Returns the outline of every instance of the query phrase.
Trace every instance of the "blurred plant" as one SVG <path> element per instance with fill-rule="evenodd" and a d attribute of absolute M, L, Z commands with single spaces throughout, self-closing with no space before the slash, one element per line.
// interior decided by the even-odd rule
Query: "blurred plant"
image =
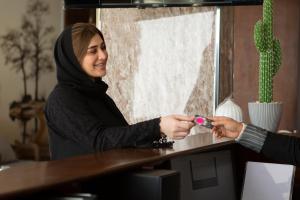
<path fill-rule="evenodd" d="M 30 53 L 30 49 L 28 45 L 25 41 L 24 38 L 24 33 L 20 31 L 15 30 L 11 30 L 6 34 L 0 37 L 0 46 L 2 50 L 5 57 L 5 62 L 6 66 L 8 64 L 12 65 L 12 67 L 17 73 L 21 71 L 22 75 L 24 93 L 21 98 L 23 98 L 27 97 L 27 81 L 28 75 L 27 77 L 25 66 L 26 68 L 26 63 L 28 62 Z"/>
<path fill-rule="evenodd" d="M 39 100 L 39 83 L 40 73 L 44 71 L 53 71 L 52 61 L 52 57 L 51 53 L 53 45 L 53 40 L 49 37 L 54 31 L 54 26 L 45 26 L 45 17 L 49 12 L 49 5 L 41 0 L 30 0 L 27 9 L 27 15 L 24 15 L 22 23 L 22 30 L 26 36 L 25 40 L 30 47 L 31 51 L 30 52 L 30 59 L 32 63 L 32 69 L 29 75 L 30 78 L 34 78 L 35 84 L 34 100 Z"/>
<path fill-rule="evenodd" d="M 37 105 L 42 105 L 45 100 L 44 97 L 39 97 L 39 81 L 41 72 L 51 71 L 53 70 L 52 61 L 52 55 L 51 53 L 53 45 L 53 39 L 49 37 L 54 31 L 54 26 L 46 26 L 45 19 L 46 15 L 49 14 L 49 5 L 41 0 L 29 0 L 25 15 L 23 15 L 22 20 L 21 27 L 15 30 L 13 29 L 6 34 L 0 37 L 0 46 L 5 57 L 5 64 L 10 65 L 18 74 L 21 70 L 24 89 L 24 93 L 20 101 L 13 101 L 10 105 L 10 117 L 13 119 L 17 119 L 21 121 L 23 126 L 23 143 L 25 143 L 27 135 L 26 130 L 26 124 L 30 119 L 35 118 L 35 128 L 34 133 L 37 132 L 37 125 L 36 112 L 35 112 Z M 27 80 L 31 78 L 34 79 L 35 86 L 34 93 L 34 100 L 29 93 L 28 95 Z"/>

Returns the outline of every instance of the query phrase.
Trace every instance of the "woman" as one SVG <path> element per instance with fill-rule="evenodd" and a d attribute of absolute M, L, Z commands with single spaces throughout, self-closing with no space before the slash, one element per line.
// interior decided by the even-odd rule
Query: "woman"
<path fill-rule="evenodd" d="M 131 147 L 151 147 L 153 142 L 159 139 L 162 135 L 174 139 L 181 139 L 188 135 L 190 130 L 194 125 L 194 116 L 172 115 L 166 116 L 130 125 L 126 121 L 112 99 L 106 93 L 108 86 L 100 79 L 106 75 L 106 64 L 108 55 L 102 33 L 93 25 L 85 23 L 78 23 L 64 30 L 58 38 L 55 45 L 54 55 L 57 67 L 57 75 L 58 83 L 50 95 L 46 104 L 45 113 L 49 130 L 50 151 L 52 159 L 59 159 L 77 155 L 92 153 L 98 151 L 102 151 L 114 148 Z"/>
<path fill-rule="evenodd" d="M 212 124 L 214 126 L 212 130 L 213 134 L 219 137 L 224 137 L 235 138 L 236 141 L 242 145 L 255 151 L 264 154 L 265 156 L 278 161 L 295 165 L 300 165 L 300 138 L 274 133 L 268 131 L 250 124 L 246 124 L 238 122 L 228 117 L 223 117 L 217 116 L 215 117 L 209 117 L 209 119 L 213 121 Z"/>

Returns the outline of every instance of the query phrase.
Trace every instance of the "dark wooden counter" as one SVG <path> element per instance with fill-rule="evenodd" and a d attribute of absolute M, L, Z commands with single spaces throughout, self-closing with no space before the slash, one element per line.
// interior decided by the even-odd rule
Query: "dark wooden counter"
<path fill-rule="evenodd" d="M 202 134 L 190 136 L 183 140 L 175 142 L 173 149 L 121 149 L 102 152 L 95 154 L 76 157 L 55 161 L 50 161 L 30 163 L 18 164 L 0 172 L 0 198 L 14 197 L 25 194 L 39 191 L 59 185 L 77 181 L 83 181 L 91 178 L 124 171 L 141 166 L 147 165 L 167 160 L 176 157 L 198 152 L 208 151 L 234 144 L 234 141 L 220 142 L 222 143 L 213 142 L 211 133 Z"/>

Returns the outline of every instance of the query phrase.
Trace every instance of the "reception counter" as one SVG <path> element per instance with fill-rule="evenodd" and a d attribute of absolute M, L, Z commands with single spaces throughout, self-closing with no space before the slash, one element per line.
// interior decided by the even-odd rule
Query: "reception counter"
<path fill-rule="evenodd" d="M 53 190 L 55 188 L 63 188 L 67 186 L 82 182 L 87 182 L 92 179 L 113 176 L 143 168 L 168 168 L 172 170 L 184 170 L 179 173 L 189 173 L 184 171 L 187 162 L 196 177 L 212 175 L 219 174 L 219 180 L 217 180 L 217 185 L 222 185 L 220 173 L 224 173 L 229 174 L 223 170 L 228 170 L 231 175 L 233 184 L 240 184 L 235 181 L 240 179 L 235 174 L 244 171 L 236 168 L 238 162 L 235 154 L 237 146 L 234 141 L 218 142 L 213 141 L 211 133 L 188 136 L 186 139 L 175 142 L 173 148 L 149 149 L 135 149 L 133 148 L 112 150 L 89 155 L 75 157 L 62 160 L 52 161 L 21 163 L 12 165 L 7 169 L 0 171 L 0 199 L 18 199 Z M 192 187 L 210 187 L 214 183 L 215 177 L 206 177 L 204 182 L 194 180 Z M 208 169 L 206 175 L 201 175 L 202 169 Z M 215 171 L 210 171 L 210 165 L 215 166 Z M 235 194 L 240 192 L 235 188 L 231 188 Z M 187 181 L 183 177 L 180 181 Z M 221 167 L 225 165 L 228 169 Z M 180 195 L 184 195 L 184 190 Z M 222 151 L 225 153 L 223 157 Z M 192 175 L 187 175 L 186 178 Z M 198 169 L 199 172 L 194 171 Z"/>

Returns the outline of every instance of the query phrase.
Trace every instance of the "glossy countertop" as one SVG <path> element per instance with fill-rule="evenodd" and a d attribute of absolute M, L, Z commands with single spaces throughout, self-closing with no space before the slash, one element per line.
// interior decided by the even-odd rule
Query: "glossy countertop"
<path fill-rule="evenodd" d="M 23 194 L 35 192 L 44 189 L 50 188 L 58 185 L 76 181 L 86 180 L 90 178 L 128 170 L 141 166 L 147 165 L 171 159 L 177 157 L 187 155 L 193 153 L 212 150 L 230 145 L 234 143 L 234 141 L 219 142 L 213 141 L 211 133 L 206 133 L 189 136 L 182 140 L 176 141 L 173 146 L 173 148 L 166 148 L 156 149 L 152 148 L 144 149 L 129 148 L 112 150 L 89 155 L 74 157 L 62 160 L 50 161 L 21 163 L 13 165 L 6 169 L 0 171 L 0 198 L 16 196 Z"/>

